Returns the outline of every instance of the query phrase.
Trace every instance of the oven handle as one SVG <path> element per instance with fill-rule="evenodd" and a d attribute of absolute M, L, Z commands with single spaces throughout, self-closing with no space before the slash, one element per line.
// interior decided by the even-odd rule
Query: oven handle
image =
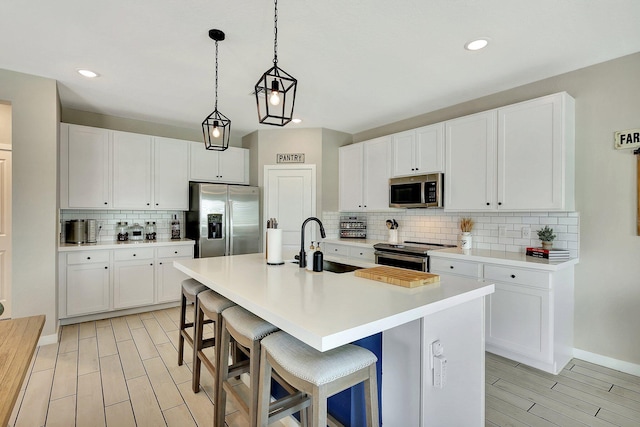
<path fill-rule="evenodd" d="M 427 257 L 406 255 L 379 251 L 375 251 L 376 259 L 376 263 L 378 263 L 377 260 L 378 256 L 382 256 L 386 258 L 417 263 L 426 264 L 427 260 Z"/>

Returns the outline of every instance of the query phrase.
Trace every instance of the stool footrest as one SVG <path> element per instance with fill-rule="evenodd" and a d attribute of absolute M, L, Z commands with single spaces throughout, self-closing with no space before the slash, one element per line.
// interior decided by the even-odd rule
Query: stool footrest
<path fill-rule="evenodd" d="M 302 392 L 298 392 L 291 395 L 286 396 L 271 403 L 269 407 L 269 423 L 273 422 L 296 413 L 303 409 L 308 408 L 311 404 L 311 398 Z"/>

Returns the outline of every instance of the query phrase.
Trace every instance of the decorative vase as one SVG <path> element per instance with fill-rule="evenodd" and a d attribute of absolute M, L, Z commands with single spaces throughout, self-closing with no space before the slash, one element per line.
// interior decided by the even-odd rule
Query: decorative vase
<path fill-rule="evenodd" d="M 553 242 L 551 241 L 542 241 L 542 248 L 545 249 L 549 250 L 552 249 L 553 245 Z"/>
<path fill-rule="evenodd" d="M 470 232 L 462 232 L 461 241 L 461 249 L 466 250 L 470 250 L 472 247 L 472 236 Z"/>

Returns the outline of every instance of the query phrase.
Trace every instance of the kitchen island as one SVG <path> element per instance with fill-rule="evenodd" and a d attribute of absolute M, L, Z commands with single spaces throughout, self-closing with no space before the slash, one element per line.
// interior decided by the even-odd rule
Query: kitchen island
<path fill-rule="evenodd" d="M 263 254 L 181 260 L 173 262 L 176 268 L 319 351 L 325 351 L 382 332 L 382 417 L 393 425 L 419 425 L 421 417 L 437 425 L 454 421 L 455 425 L 484 425 L 484 297 L 494 292 L 494 286 L 487 282 L 446 275 L 441 276 L 440 283 L 410 289 L 356 277 L 353 273 L 309 272 L 289 262 L 279 266 L 268 266 Z M 443 386 L 433 387 L 431 344 L 438 339 L 441 343 L 446 367 L 446 377 Z"/>

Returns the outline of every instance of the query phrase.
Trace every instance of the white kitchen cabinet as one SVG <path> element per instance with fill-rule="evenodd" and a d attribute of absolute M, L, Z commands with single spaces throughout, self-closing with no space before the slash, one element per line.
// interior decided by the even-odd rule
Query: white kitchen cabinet
<path fill-rule="evenodd" d="M 188 210 L 189 184 L 189 174 L 188 165 L 189 147 L 186 141 L 178 140 L 167 138 L 155 137 L 154 142 L 154 208 L 162 210 Z"/>
<path fill-rule="evenodd" d="M 446 122 L 445 137 L 446 164 L 445 185 L 445 210 L 484 211 L 549 211 L 574 209 L 574 99 L 564 92 L 452 120 Z"/>
<path fill-rule="evenodd" d="M 439 123 L 427 126 L 392 135 L 392 149 L 393 153 L 392 170 L 391 177 L 427 174 L 444 171 L 444 123 Z"/>
<path fill-rule="evenodd" d="M 146 305 L 150 305 L 154 303 L 154 249 L 150 248 L 142 248 L 138 249 L 125 249 L 114 252 L 114 276 L 113 280 L 114 296 L 113 305 L 114 309 L 119 309 Z"/>
<path fill-rule="evenodd" d="M 67 303 L 61 306 L 61 310 L 68 316 L 74 316 L 95 313 L 109 310 L 110 306 L 110 251 L 85 251 L 66 254 L 66 267 L 63 272 L 64 279 L 63 292 L 67 297 L 63 300 Z"/>
<path fill-rule="evenodd" d="M 372 246 L 367 246 L 360 244 L 349 244 L 348 239 L 344 242 L 337 243 L 327 242 L 321 242 L 321 249 L 325 255 L 338 257 L 353 258 L 362 261 L 371 262 L 371 263 L 375 262 L 375 251 Z"/>
<path fill-rule="evenodd" d="M 224 151 L 205 150 L 203 143 L 190 142 L 190 159 L 189 180 L 203 182 L 218 182 L 236 184 L 249 184 L 249 150 L 244 148 L 230 147 Z"/>
<path fill-rule="evenodd" d="M 113 132 L 113 203 L 115 208 L 136 209 L 152 209 L 152 194 L 152 151 L 153 141 L 151 136 L 124 132 Z"/>
<path fill-rule="evenodd" d="M 495 284 L 495 292 L 485 298 L 486 323 L 485 328 L 486 350 L 505 357 L 554 374 L 559 373 L 572 357 L 573 345 L 573 320 L 574 304 L 573 300 L 574 278 L 574 270 L 572 266 L 552 271 L 530 268 L 517 267 L 505 264 L 469 261 L 440 257 L 433 251 L 430 255 L 430 272 L 438 274 L 455 274 L 472 278 L 480 278 Z"/>
<path fill-rule="evenodd" d="M 345 146 L 339 148 L 339 205 L 340 211 L 362 211 L 389 210 L 388 182 L 391 170 L 391 142 L 390 137 L 383 137 Z"/>
<path fill-rule="evenodd" d="M 189 277 L 185 274 L 173 266 L 173 261 L 181 259 L 189 259 L 193 258 L 193 246 L 170 246 L 157 249 L 156 272 L 156 302 L 159 303 L 175 301 L 179 301 L 181 296 L 181 282 Z"/>
<path fill-rule="evenodd" d="M 452 120 L 446 122 L 446 146 L 445 198 L 444 206 L 446 210 L 494 210 L 495 189 L 496 139 L 496 131 L 497 115 L 496 111 L 492 110 Z"/>
<path fill-rule="evenodd" d="M 112 208 L 111 181 L 111 173 L 112 157 L 109 131 L 102 129 L 83 126 L 69 125 L 62 125 L 60 142 L 61 186 L 61 208 Z"/>

